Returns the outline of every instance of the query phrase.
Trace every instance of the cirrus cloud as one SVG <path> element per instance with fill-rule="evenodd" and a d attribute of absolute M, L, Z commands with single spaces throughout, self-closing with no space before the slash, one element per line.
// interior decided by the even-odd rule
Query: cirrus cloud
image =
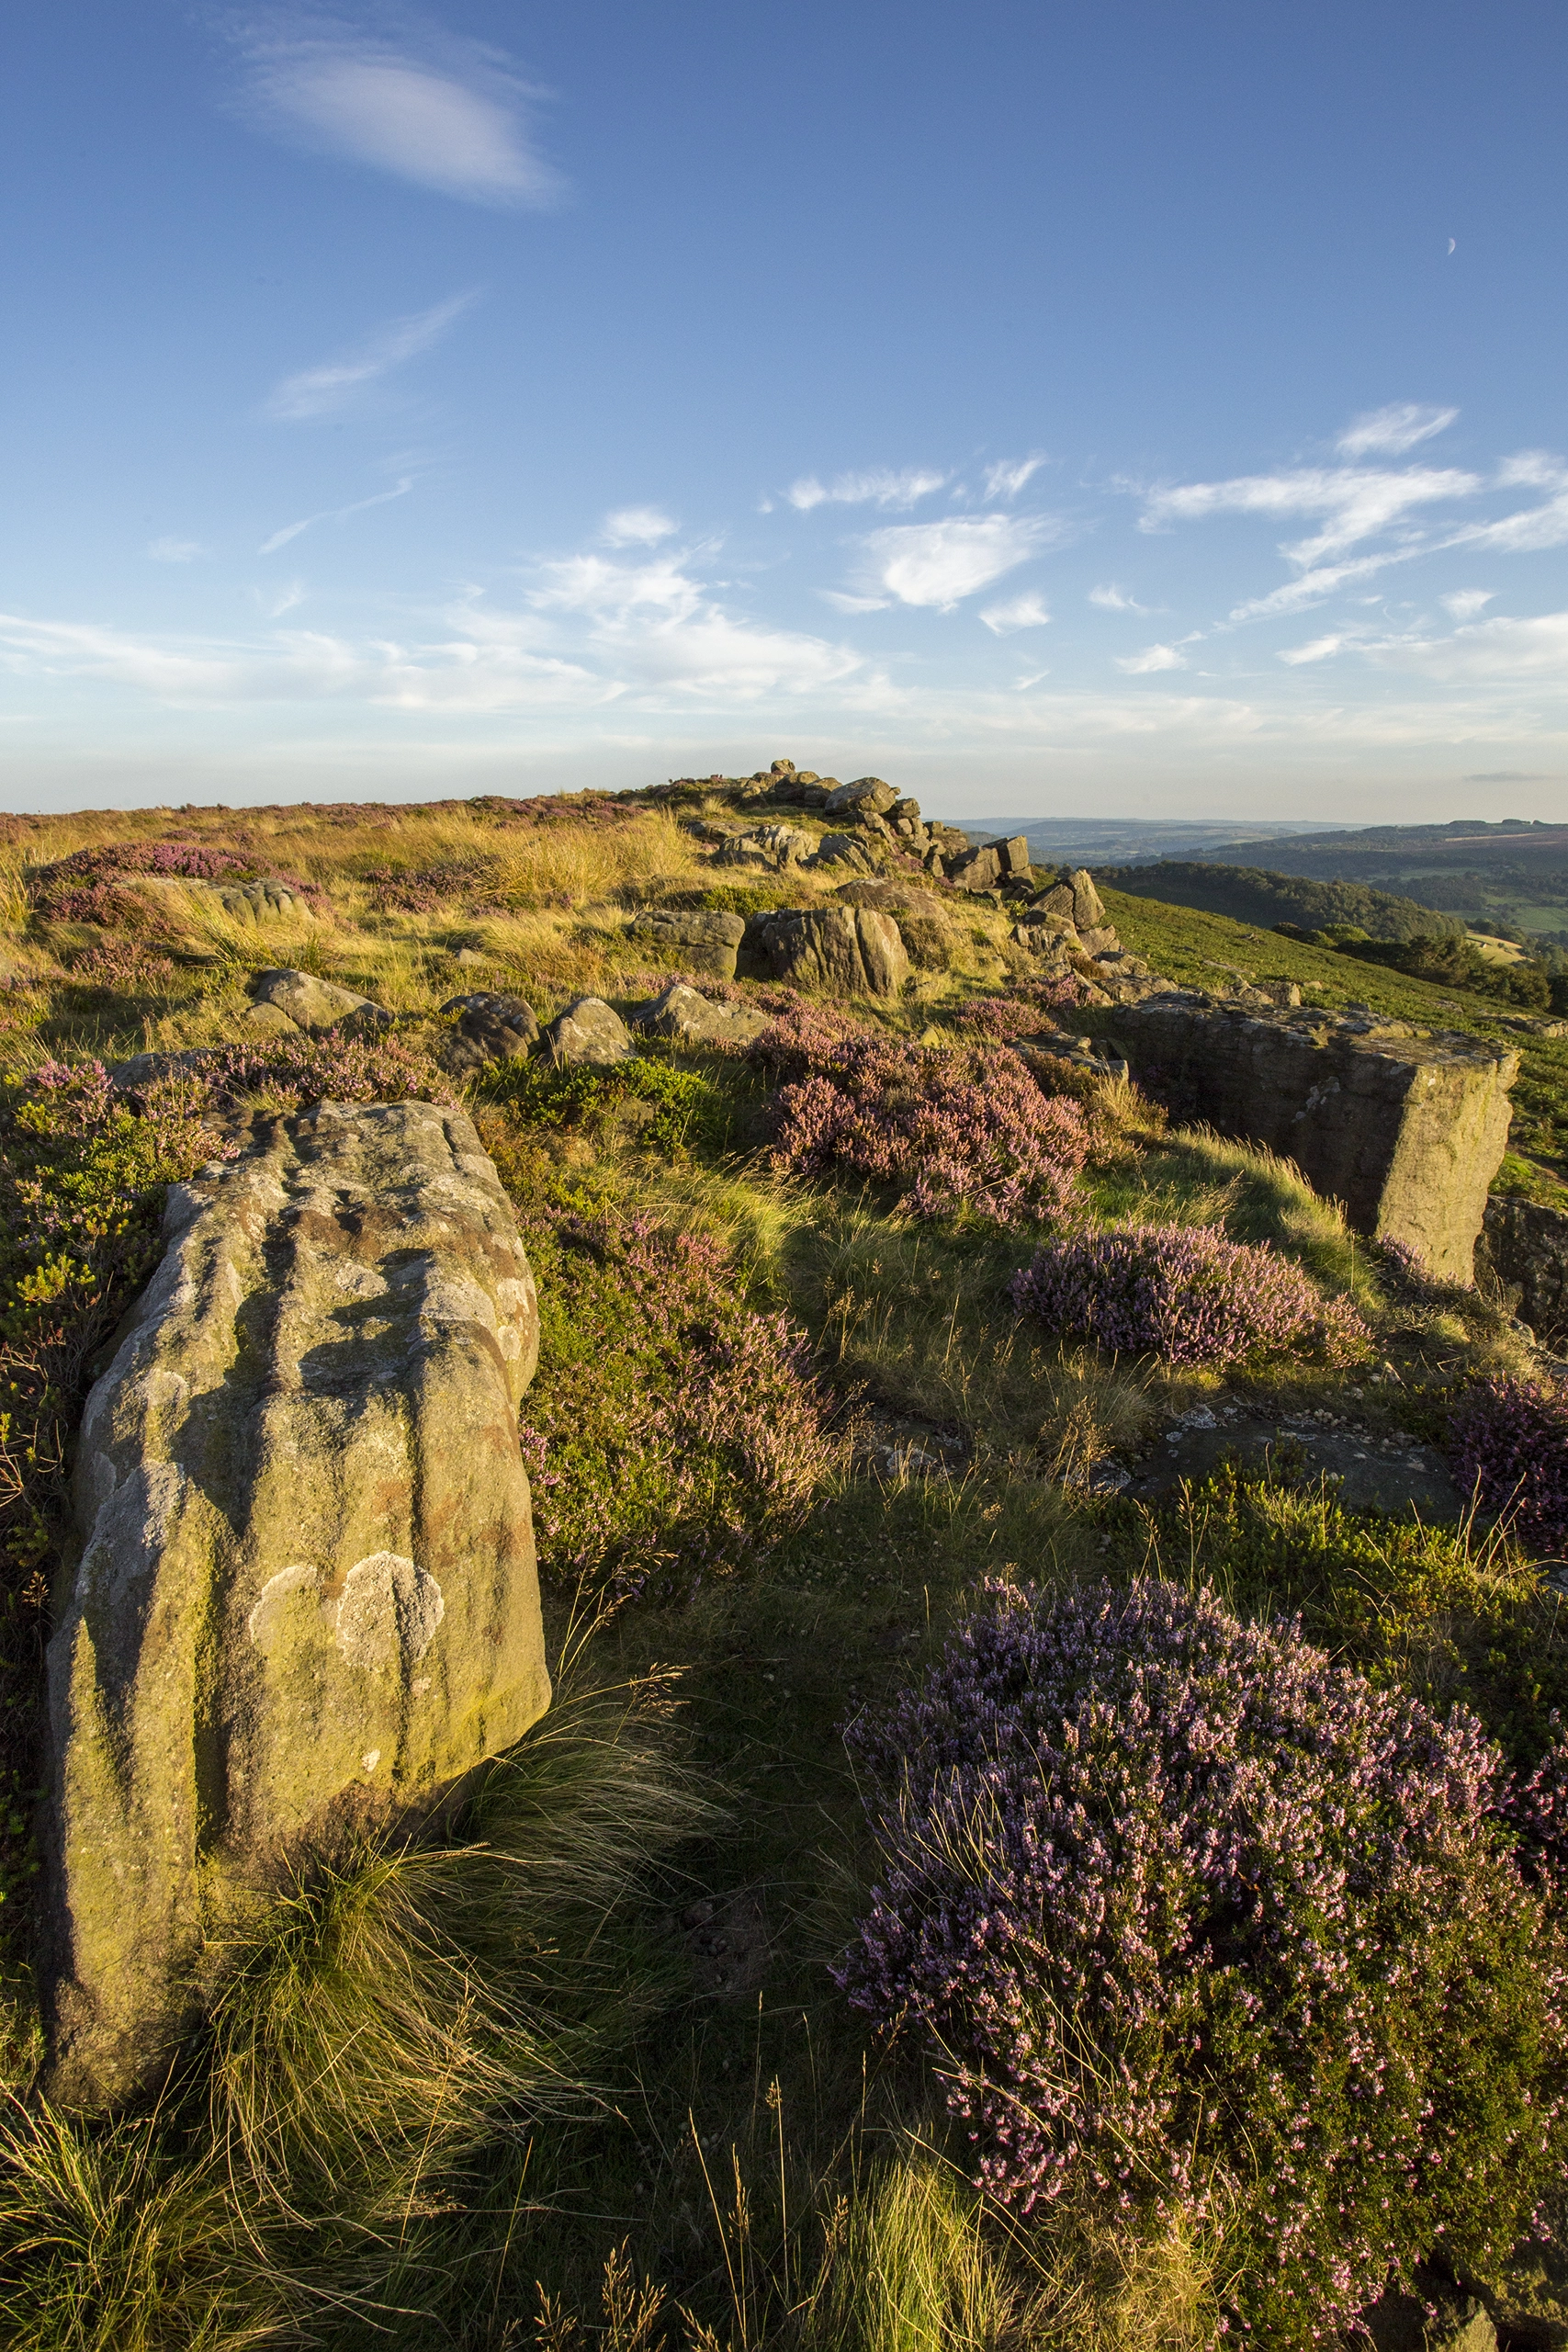
<path fill-rule="evenodd" d="M 977 517 L 957 517 L 931 524 L 892 526 L 869 534 L 863 542 L 863 585 L 871 592 L 882 591 L 905 605 L 949 610 L 1065 536 L 1054 518 L 990 514 Z"/>
<path fill-rule="evenodd" d="M 1338 453 L 1354 459 L 1371 455 L 1400 456 L 1444 430 L 1455 421 L 1459 413 L 1458 408 L 1438 408 L 1408 402 L 1391 404 L 1358 417 L 1337 439 Z"/>
<path fill-rule="evenodd" d="M 559 175 L 535 152 L 525 129 L 522 107 L 531 94 L 493 51 L 475 44 L 447 42 L 442 58 L 422 58 L 370 40 L 333 33 L 247 37 L 251 108 L 266 127 L 320 152 L 337 154 L 449 197 L 492 207 L 548 206 L 558 200 L 565 186 Z"/>
<path fill-rule="evenodd" d="M 799 478 L 784 494 L 791 506 L 804 513 L 828 503 L 871 503 L 886 509 L 908 508 L 944 485 L 949 476 L 929 469 L 910 468 L 900 471 L 882 468 L 840 474 L 825 486 L 815 475 Z"/>

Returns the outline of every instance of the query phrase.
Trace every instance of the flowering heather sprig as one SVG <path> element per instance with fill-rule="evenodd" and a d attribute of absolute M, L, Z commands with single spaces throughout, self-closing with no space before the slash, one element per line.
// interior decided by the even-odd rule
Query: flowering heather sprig
<path fill-rule="evenodd" d="M 474 898 L 495 870 L 498 860 L 481 853 L 463 858 L 451 858 L 424 868 L 400 868 L 383 865 L 367 868 L 358 877 L 372 891 L 377 904 L 383 909 L 412 912 L 433 912 L 456 895 Z"/>
<path fill-rule="evenodd" d="M 74 958 L 71 967 L 72 979 L 79 985 L 125 995 L 156 994 L 174 975 L 174 961 L 134 940 L 114 939 L 94 947 Z"/>
<path fill-rule="evenodd" d="M 976 2147 L 977 2180 L 1021 2215 L 1071 2189 L 1197 2223 L 1229 2211 L 1240 2321 L 1277 2344 L 1328 2335 L 1375 2295 L 1391 2269 L 1438 2245 L 1480 2265 L 1512 2245 L 1562 2150 L 1568 1992 L 1561 1946 L 1513 1863 L 1494 1814 L 1504 1778 L 1501 1758 L 1462 1707 L 1443 1722 L 1408 1697 L 1379 1691 L 1285 1628 L 1241 1624 L 1212 1596 L 1142 1580 L 1044 1594 L 996 1586 L 921 1687 L 848 1734 L 865 1777 L 879 1882 L 837 1980 L 885 2030 L 917 2029 Z"/>
<path fill-rule="evenodd" d="M 1084 984 L 1076 974 L 1068 973 L 1052 979 L 1026 984 L 1018 993 L 1008 997 L 987 997 L 967 1001 L 957 1007 L 957 1019 L 981 1035 L 1002 1041 L 1033 1034 L 1054 1025 L 1048 1017 L 1053 1012 L 1076 1008 L 1083 1001 Z"/>
<path fill-rule="evenodd" d="M 1457 1481 L 1464 1493 L 1476 1495 L 1483 1510 L 1506 1515 L 1511 1533 L 1518 1540 L 1551 1552 L 1568 1545 L 1568 1387 L 1550 1380 L 1532 1381 L 1502 1378 L 1477 1383 L 1456 1412 L 1450 1425 L 1450 1452 Z"/>
<path fill-rule="evenodd" d="M 929 1048 L 861 1035 L 816 1049 L 811 1073 L 782 1088 L 774 1099 L 773 1168 L 782 1172 L 812 1176 L 838 1167 L 902 1189 L 906 1212 L 933 1217 L 966 1205 L 1003 1225 L 1061 1213 L 1089 1154 L 1091 1135 L 1078 1104 L 1045 1095 L 1016 1052 L 1002 1045 Z"/>
<path fill-rule="evenodd" d="M 1559 1907 L 1568 1905 L 1568 1735 L 1556 1710 L 1550 1716 L 1551 1742 L 1529 1778 L 1511 1782 L 1503 1796 L 1502 1817 L 1518 1839 L 1518 1860 L 1528 1878 L 1540 1884 Z"/>
<path fill-rule="evenodd" d="M 526 1404 L 521 1438 L 537 1498 L 543 1561 L 555 1575 L 587 1578 L 626 1595 L 663 1569 L 728 1569 L 761 1554 L 802 1517 L 836 1453 L 807 1337 L 784 1313 L 759 1313 L 747 1305 L 722 1244 L 701 1233 L 672 1233 L 652 1217 L 611 1212 L 591 1217 L 555 1209 L 541 1213 L 527 1237 L 539 1273 L 546 1360 Z"/>
<path fill-rule="evenodd" d="M 1370 1344 L 1366 1328 L 1349 1302 L 1324 1298 L 1300 1267 L 1266 1248 L 1232 1242 L 1215 1228 L 1147 1225 L 1068 1238 L 1042 1250 L 1029 1269 L 1013 1277 L 1009 1292 L 1019 1312 L 1033 1314 L 1052 1330 L 1094 1341 L 1109 1351 L 1155 1354 L 1176 1366 L 1224 1365 L 1255 1355 L 1313 1350 L 1337 1366 L 1359 1360 Z"/>

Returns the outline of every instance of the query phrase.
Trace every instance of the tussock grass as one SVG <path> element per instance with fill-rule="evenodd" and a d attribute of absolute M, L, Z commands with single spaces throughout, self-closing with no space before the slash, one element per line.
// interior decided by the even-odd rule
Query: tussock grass
<path fill-rule="evenodd" d="M 640 897 L 656 884 L 661 889 L 679 889 L 708 871 L 691 836 L 668 810 L 653 809 L 621 822 L 599 826 L 560 820 L 506 837 L 499 851 L 495 877 L 488 890 L 502 903 L 517 909 L 597 900 L 629 891 Z"/>

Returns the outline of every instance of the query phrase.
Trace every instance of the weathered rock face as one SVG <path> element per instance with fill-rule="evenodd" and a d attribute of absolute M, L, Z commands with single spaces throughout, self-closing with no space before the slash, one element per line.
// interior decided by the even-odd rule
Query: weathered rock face
<path fill-rule="evenodd" d="M 818 849 L 817 837 L 803 829 L 781 823 L 759 827 L 728 835 L 715 854 L 720 864 L 760 862 L 778 871 L 810 858 Z"/>
<path fill-rule="evenodd" d="M 745 932 L 745 917 L 725 910 L 647 910 L 639 913 L 630 924 L 631 934 L 654 945 L 680 952 L 691 968 L 724 978 L 734 978 L 738 948 Z"/>
<path fill-rule="evenodd" d="M 459 1014 L 455 1031 L 443 1048 L 442 1066 L 457 1076 L 496 1061 L 525 1057 L 540 1035 L 538 1022 L 530 1006 L 514 996 L 476 991 L 450 1000 L 440 1008 L 444 1015 Z"/>
<path fill-rule="evenodd" d="M 367 998 L 305 971 L 281 967 L 262 971 L 253 980 L 253 993 L 258 1004 L 265 1004 L 284 1014 L 296 1029 L 317 1035 L 340 1026 L 362 1032 L 389 1026 L 392 1015 Z"/>
<path fill-rule="evenodd" d="M 650 1034 L 694 1046 L 712 1045 L 739 1046 L 751 1044 L 770 1024 L 770 1016 L 752 1008 L 713 1001 L 687 985 L 676 982 L 631 1014 L 632 1024 Z"/>
<path fill-rule="evenodd" d="M 162 908 L 182 901 L 199 911 L 209 908 L 244 926 L 256 927 L 313 922 L 314 916 L 307 899 L 288 885 L 268 877 L 243 883 L 219 883 L 185 877 L 130 876 L 121 878 L 120 886 L 151 899 Z"/>
<path fill-rule="evenodd" d="M 582 997 L 570 1003 L 545 1031 L 554 1058 L 559 1063 L 606 1066 L 624 1059 L 634 1048 L 626 1025 L 610 1005 L 597 998 Z"/>
<path fill-rule="evenodd" d="M 1114 1035 L 1136 1080 L 1179 1119 L 1207 1123 L 1223 1134 L 1262 1145 L 1295 1161 L 1320 1194 L 1340 1201 L 1358 1231 L 1406 1243 L 1438 1278 L 1469 1284 L 1489 1185 L 1505 1148 L 1517 1057 L 1493 1054 L 1456 1033 L 1420 1036 L 1402 1023 L 1307 1011 L 1226 1006 L 1195 992 L 1172 990 L 1122 1012 Z"/>
<path fill-rule="evenodd" d="M 870 907 L 892 915 L 909 962 L 916 969 L 941 970 L 951 967 L 955 946 L 954 933 L 935 893 L 929 888 L 875 880 L 844 883 L 834 895 L 840 900 L 854 907 Z"/>
<path fill-rule="evenodd" d="M 773 910 L 750 918 L 742 945 L 740 967 L 758 976 L 834 995 L 897 995 L 908 975 L 908 964 L 896 922 L 890 915 L 873 909 L 836 906 L 805 910 Z"/>
<path fill-rule="evenodd" d="M 236 1892 L 358 1820 L 417 1814 L 480 1760 L 515 1740 L 548 1704 L 527 1484 L 518 1447 L 517 1407 L 537 1358 L 537 1303 L 512 1209 L 467 1117 L 451 1108 L 322 1103 L 169 1196 L 165 1255 L 85 1415 L 75 1478 L 76 1544 L 49 1655 L 51 1749 L 48 1836 L 55 2090 L 64 2098 L 96 2104 L 156 2079 L 186 2018 L 186 1973 Z"/>
<path fill-rule="evenodd" d="M 990 889 L 1015 876 L 1027 876 L 1030 871 L 1030 854 L 1026 837 L 1020 835 L 1004 841 L 985 843 L 949 859 L 945 868 L 948 878 L 960 888 L 971 890 Z"/>
<path fill-rule="evenodd" d="M 829 814 L 839 814 L 852 811 L 859 814 L 885 816 L 898 804 L 900 797 L 894 787 L 878 778 L 867 776 L 837 786 L 828 793 L 824 805 Z"/>
<path fill-rule="evenodd" d="M 1518 1292 L 1517 1316 L 1540 1338 L 1556 1346 L 1568 1340 L 1568 1214 L 1510 1195 L 1492 1195 L 1485 1204 L 1483 1232 L 1477 1261 L 1486 1262 L 1501 1283 Z"/>

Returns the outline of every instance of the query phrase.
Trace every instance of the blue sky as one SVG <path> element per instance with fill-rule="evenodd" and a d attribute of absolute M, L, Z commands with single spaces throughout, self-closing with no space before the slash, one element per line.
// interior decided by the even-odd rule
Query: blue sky
<path fill-rule="evenodd" d="M 1568 208 L 1563 141 L 1568 23 L 1561 6 L 1144 5 L 579 6 L 330 12 L 56 4 L 13 15 L 4 46 L 0 577 L 0 801 L 10 808 L 541 790 L 754 765 L 781 752 L 838 775 L 886 773 L 943 811 L 1358 820 L 1568 814 Z"/>

